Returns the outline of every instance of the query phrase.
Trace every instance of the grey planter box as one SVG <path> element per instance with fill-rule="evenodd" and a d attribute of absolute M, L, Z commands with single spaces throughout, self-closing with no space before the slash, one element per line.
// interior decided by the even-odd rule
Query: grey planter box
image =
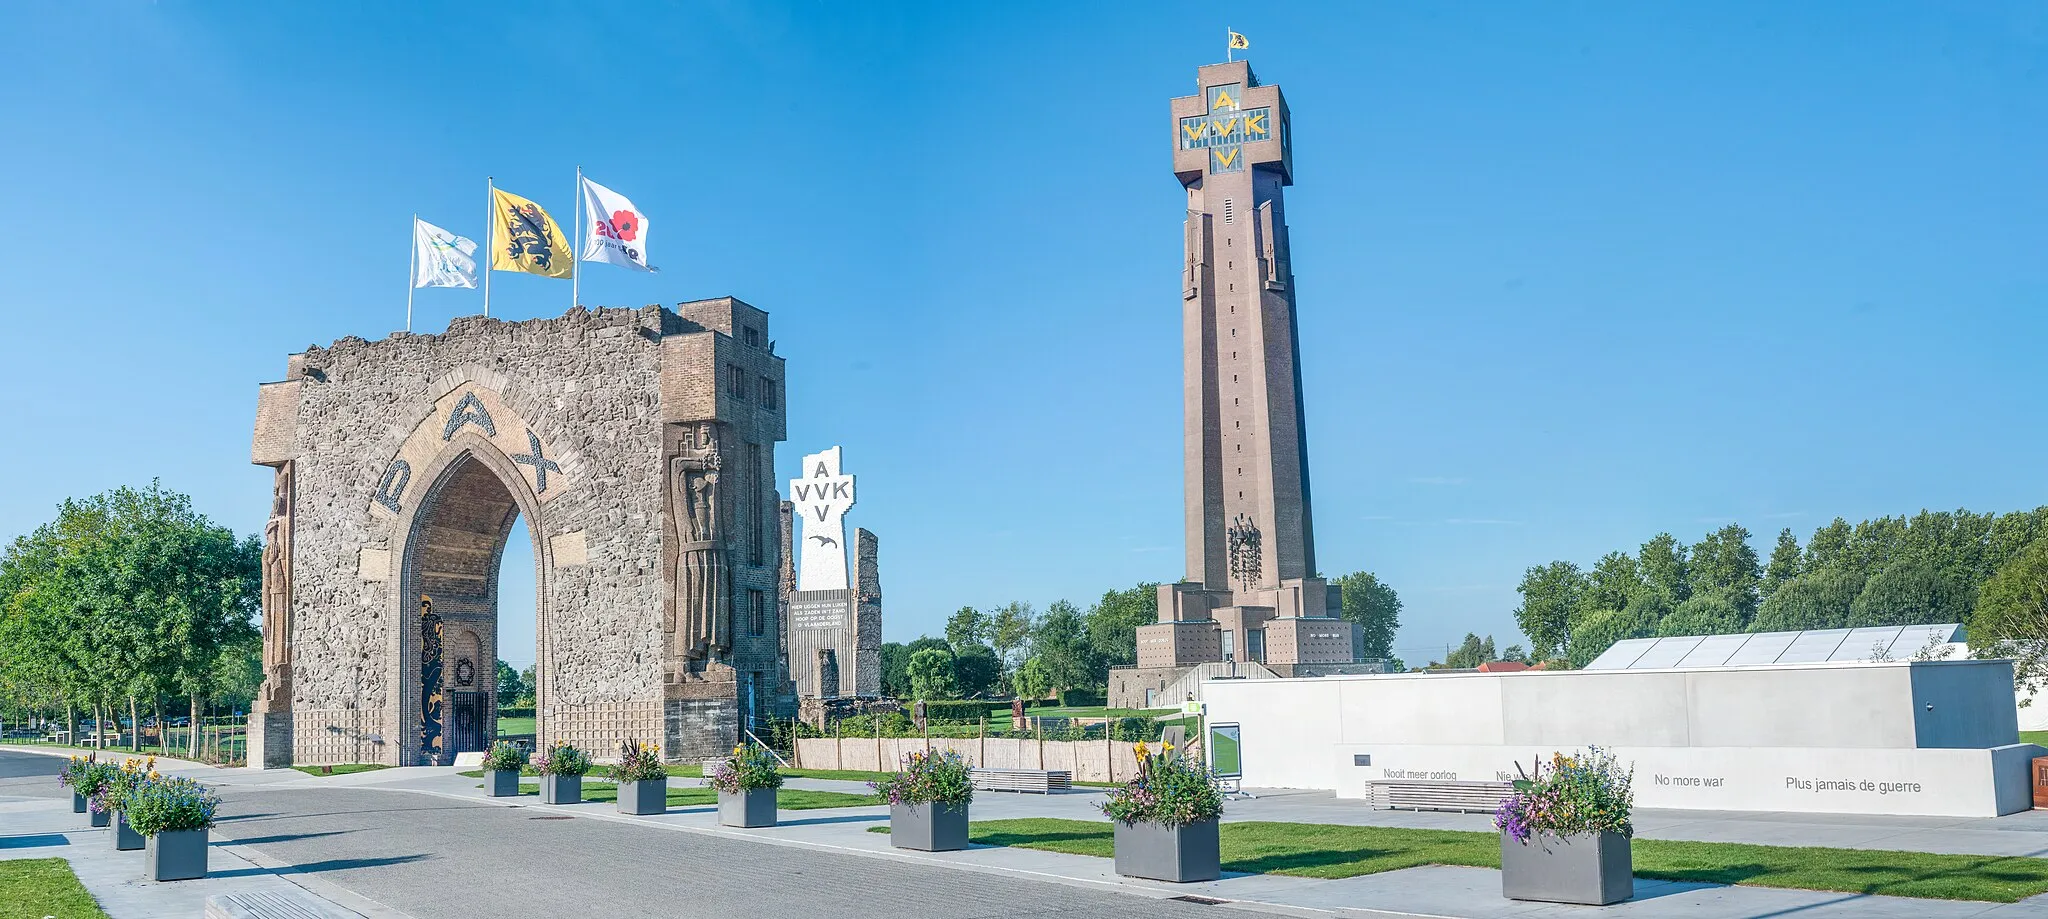
<path fill-rule="evenodd" d="M 140 850 L 146 848 L 146 838 L 130 826 L 122 812 L 115 812 L 112 827 L 113 831 L 112 836 L 114 847 L 117 851 L 127 851 Z"/>
<path fill-rule="evenodd" d="M 1179 827 L 1147 822 L 1132 823 L 1114 822 L 1114 864 L 1118 875 L 1179 883 L 1216 880 L 1220 877 L 1219 829 L 1217 820 L 1211 819 Z"/>
<path fill-rule="evenodd" d="M 492 797 L 518 796 L 520 773 L 516 770 L 486 770 L 484 774 L 485 795 Z"/>
<path fill-rule="evenodd" d="M 92 809 L 89 814 L 91 826 L 97 828 L 104 828 L 110 826 L 111 820 L 111 811 Z"/>
<path fill-rule="evenodd" d="M 152 881 L 170 881 L 203 878 L 207 872 L 208 829 L 161 832 L 147 838 L 145 849 L 145 864 L 144 879 Z"/>
<path fill-rule="evenodd" d="M 1503 895 L 1511 899 L 1590 905 L 1605 905 L 1630 899 L 1634 893 L 1630 838 L 1612 831 L 1563 837 L 1544 833 L 1534 833 L 1525 844 L 1502 833 L 1501 852 Z"/>
<path fill-rule="evenodd" d="M 969 805 L 965 803 L 954 804 L 899 804 L 891 806 L 890 839 L 893 847 L 924 851 L 955 851 L 969 848 Z"/>
<path fill-rule="evenodd" d="M 720 792 L 718 796 L 718 816 L 721 825 L 731 827 L 771 827 L 777 824 L 777 790 L 773 788 L 762 788 L 733 793 Z"/>
<path fill-rule="evenodd" d="M 565 776 L 545 775 L 540 777 L 541 803 L 559 805 L 582 803 L 582 776 Z"/>
<path fill-rule="evenodd" d="M 665 778 L 617 783 L 617 808 L 620 813 L 635 815 L 652 815 L 665 813 L 667 806 L 667 782 Z"/>
<path fill-rule="evenodd" d="M 73 799 L 73 812 L 82 814 L 88 812 L 88 804 L 85 796 L 74 792 Z"/>

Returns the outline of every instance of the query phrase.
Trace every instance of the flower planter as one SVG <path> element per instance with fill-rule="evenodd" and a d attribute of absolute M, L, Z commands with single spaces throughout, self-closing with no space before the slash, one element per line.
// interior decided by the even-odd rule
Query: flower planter
<path fill-rule="evenodd" d="M 890 839 L 893 847 L 924 851 L 956 851 L 968 848 L 969 826 L 969 807 L 967 803 L 949 804 L 928 803 L 924 804 L 895 804 L 891 806 Z"/>
<path fill-rule="evenodd" d="M 1148 822 L 1127 823 L 1114 821 L 1114 864 L 1118 875 L 1179 883 L 1215 880 L 1221 876 L 1218 820 L 1210 819 L 1178 827 Z"/>
<path fill-rule="evenodd" d="M 89 810 L 90 821 L 90 825 L 95 828 L 104 828 L 110 826 L 111 820 L 111 812 L 106 810 L 102 810 L 95 808 Z"/>
<path fill-rule="evenodd" d="M 208 829 L 160 832 L 147 838 L 145 849 L 145 864 L 144 879 L 152 881 L 170 881 L 203 878 L 207 872 Z"/>
<path fill-rule="evenodd" d="M 88 802 L 86 797 L 82 794 L 74 793 L 73 798 L 73 813 L 87 813 L 88 809 Z"/>
<path fill-rule="evenodd" d="M 126 820 L 124 813 L 115 812 L 112 827 L 113 831 L 112 836 L 114 847 L 117 851 L 129 851 L 146 849 L 146 837 L 133 829 Z"/>
<path fill-rule="evenodd" d="M 1501 846 L 1503 896 L 1511 899 L 1602 906 L 1632 898 L 1634 892 L 1630 839 L 1618 832 L 1608 831 L 1567 836 L 1536 832 L 1524 843 L 1503 832 Z"/>
<path fill-rule="evenodd" d="M 518 770 L 486 770 L 484 774 L 484 785 L 486 797 L 504 797 L 517 796 L 519 792 L 519 781 L 520 775 Z"/>
<path fill-rule="evenodd" d="M 664 778 L 622 782 L 617 784 L 617 808 L 620 813 L 632 815 L 652 815 L 665 813 L 667 806 L 667 782 Z"/>
<path fill-rule="evenodd" d="M 582 776 L 552 775 L 540 776 L 541 803 L 556 805 L 578 804 L 582 802 Z"/>
<path fill-rule="evenodd" d="M 777 824 L 777 790 L 773 788 L 756 788 L 734 793 L 720 792 L 718 796 L 718 812 L 720 825 L 730 827 L 771 827 Z"/>

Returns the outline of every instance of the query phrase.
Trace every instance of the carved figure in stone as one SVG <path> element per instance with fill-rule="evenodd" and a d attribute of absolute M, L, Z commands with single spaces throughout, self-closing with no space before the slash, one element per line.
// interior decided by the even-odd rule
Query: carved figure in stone
<path fill-rule="evenodd" d="M 290 700 L 291 631 L 291 551 L 293 472 L 291 462 L 277 468 L 272 513 L 265 526 L 262 568 L 262 629 L 265 671 L 264 700 L 272 710 L 288 705 Z"/>
<path fill-rule="evenodd" d="M 705 660 L 730 646 L 730 590 L 724 557 L 718 486 L 720 461 L 715 450 L 695 455 L 673 457 L 670 464 L 671 519 L 677 533 L 678 547 L 674 577 L 676 619 L 674 626 L 676 657 L 682 661 Z"/>

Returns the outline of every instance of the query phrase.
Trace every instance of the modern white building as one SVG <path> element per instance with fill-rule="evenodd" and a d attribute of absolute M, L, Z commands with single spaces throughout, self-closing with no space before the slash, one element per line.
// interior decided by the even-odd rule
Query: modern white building
<path fill-rule="evenodd" d="M 1334 790 L 1340 797 L 1370 799 L 1380 784 L 1402 782 L 1504 782 L 1554 753 L 1607 746 L 1635 768 L 1636 804 L 1646 807 L 1994 817 L 2031 807 L 2029 760 L 2048 751 L 2018 742 L 2010 661 L 1828 661 L 1680 666 L 1698 646 L 1660 667 L 1546 672 L 1331 676 L 1314 679 L 1216 680 L 1204 685 L 1210 727 L 1237 724 L 1244 786 Z"/>

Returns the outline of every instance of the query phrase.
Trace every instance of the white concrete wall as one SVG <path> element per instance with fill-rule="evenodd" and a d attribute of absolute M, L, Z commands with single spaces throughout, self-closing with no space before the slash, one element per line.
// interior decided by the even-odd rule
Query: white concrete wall
<path fill-rule="evenodd" d="M 1615 748 L 1637 766 L 1637 800 L 1641 806 L 1989 816 L 2029 799 L 2023 749 L 1992 750 L 2018 742 L 2010 698 L 2010 665 L 2001 661 L 1952 661 L 1651 671 L 1425 675 L 1413 674 L 1210 682 L 1204 689 L 1210 724 L 1239 723 L 1246 786 L 1327 789 L 1362 798 L 1366 780 L 1434 777 L 1493 781 L 1513 777 L 1516 764 L 1595 744 Z"/>

